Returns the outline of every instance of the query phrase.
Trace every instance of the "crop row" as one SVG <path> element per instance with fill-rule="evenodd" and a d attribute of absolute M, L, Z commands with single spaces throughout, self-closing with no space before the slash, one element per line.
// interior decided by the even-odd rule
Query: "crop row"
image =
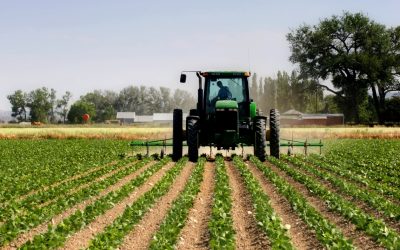
<path fill-rule="evenodd" d="M 170 169 L 154 187 L 139 198 L 130 206 L 127 207 L 124 211 L 111 225 L 107 226 L 103 232 L 99 234 L 97 234 L 90 244 L 89 249 L 115 249 L 121 244 L 124 238 L 134 227 L 159 198 L 168 192 L 174 181 L 186 164 L 187 158 L 185 157 L 178 161 L 172 169 Z"/>
<path fill-rule="evenodd" d="M 29 249 L 33 248 L 38 249 L 54 249 L 63 245 L 67 237 L 71 235 L 87 225 L 91 222 L 98 216 L 103 214 L 117 203 L 130 194 L 134 190 L 145 183 L 145 181 L 163 166 L 170 161 L 170 157 L 156 163 L 131 181 L 116 191 L 113 191 L 95 201 L 95 202 L 87 206 L 83 211 L 79 210 L 59 223 L 55 228 L 51 227 L 43 234 L 35 236 L 33 240 L 26 243 L 23 247 Z"/>
<path fill-rule="evenodd" d="M 382 212 L 386 215 L 391 218 L 395 218 L 396 220 L 400 220 L 400 207 L 387 200 L 387 199 L 373 192 L 362 189 L 360 189 L 354 184 L 345 181 L 340 178 L 338 178 L 328 172 L 324 171 L 318 170 L 305 163 L 298 157 L 289 157 L 283 156 L 284 159 L 292 163 L 296 166 L 301 168 L 323 179 L 328 181 L 342 192 L 352 196 L 353 197 L 365 202 L 378 210 Z"/>
<path fill-rule="evenodd" d="M 16 216 L 21 213 L 26 213 L 26 212 L 35 210 L 38 206 L 44 203 L 52 200 L 60 196 L 65 196 L 69 190 L 72 190 L 80 186 L 91 182 L 95 179 L 119 168 L 123 166 L 132 161 L 134 159 L 126 159 L 116 163 L 105 166 L 87 175 L 67 182 L 48 189 L 47 190 L 43 190 L 26 197 L 25 199 L 19 200 L 13 200 L 9 202 L 0 208 L 0 221 L 3 221 L 8 218 Z"/>
<path fill-rule="evenodd" d="M 105 164 L 116 158 L 119 152 L 129 149 L 126 141 L 108 140 L 90 140 L 80 139 L 78 140 L 0 140 L 0 187 L 0 203 L 6 202 L 17 197 L 25 194 L 33 190 L 38 190 L 43 187 L 47 186 L 88 170 L 88 169 Z"/>
<path fill-rule="evenodd" d="M 329 161 L 325 157 L 316 155 L 312 155 L 309 157 L 305 158 L 306 161 L 319 167 L 329 171 L 333 172 L 338 175 L 342 176 L 348 179 L 362 184 L 376 191 L 381 194 L 392 196 L 399 200 L 400 200 L 400 191 L 391 185 L 386 183 L 381 183 L 371 179 L 369 179 L 362 175 L 355 172 L 351 169 L 349 169 L 349 166 L 344 164 L 339 160 L 335 162 L 327 163 Z"/>
<path fill-rule="evenodd" d="M 200 185 L 203 180 L 204 167 L 206 159 L 203 157 L 198 160 L 195 168 L 186 185 L 183 191 L 179 196 L 173 203 L 171 208 L 156 234 L 153 237 L 153 239 L 150 244 L 150 249 L 173 249 L 177 241 L 179 234 L 184 226 L 189 212 L 189 209 L 192 208 L 194 200 L 200 190 Z"/>
<path fill-rule="evenodd" d="M 325 188 L 317 181 L 313 178 L 298 171 L 284 163 L 274 158 L 271 157 L 267 159 L 297 181 L 303 184 L 313 193 L 325 201 L 331 209 L 341 214 L 352 222 L 360 230 L 364 231 L 375 239 L 386 248 L 391 249 L 400 249 L 400 237 L 394 230 L 389 228 L 385 223 L 380 220 L 378 220 L 360 210 L 357 206 Z"/>
<path fill-rule="evenodd" d="M 314 230 L 318 239 L 326 248 L 343 249 L 354 249 L 354 247 L 343 235 L 339 229 L 326 219 L 312 206 L 308 202 L 306 198 L 281 177 L 260 161 L 255 157 L 253 155 L 250 159 L 260 171 L 262 171 L 265 177 L 277 188 L 278 192 L 284 196 L 290 203 L 292 207 L 296 212 L 304 221 L 306 224 Z M 270 157 L 267 159 L 273 163 L 280 163 L 274 158 Z"/>
<path fill-rule="evenodd" d="M 61 197 L 49 205 L 44 207 L 37 207 L 30 211 L 10 218 L 10 219 L 0 226 L 0 247 L 13 239 L 21 233 L 42 223 L 47 221 L 64 210 L 80 202 L 98 194 L 108 187 L 118 182 L 122 178 L 137 170 L 142 167 L 150 161 L 150 157 L 146 159 L 120 171 L 105 179 L 95 183 L 70 195 Z"/>
<path fill-rule="evenodd" d="M 224 160 L 222 156 L 218 155 L 215 160 L 216 170 L 216 185 L 214 191 L 214 196 L 212 208 L 211 218 L 209 223 L 210 239 L 210 249 L 234 249 L 235 245 L 235 232 L 233 228 L 233 220 L 231 212 L 232 207 L 232 203 L 231 190 L 229 184 L 229 180 L 224 163 Z"/>
<path fill-rule="evenodd" d="M 245 164 L 242 159 L 237 156 L 233 158 L 236 167 L 239 171 L 244 180 L 245 185 L 251 196 L 252 201 L 255 212 L 255 217 L 258 223 L 258 226 L 265 232 L 269 239 L 271 243 L 271 247 L 274 249 L 293 249 L 293 247 L 287 233 L 287 229 L 282 225 L 282 222 L 278 215 L 274 211 L 272 207 L 271 207 L 269 198 L 264 192 L 258 181 L 254 177 Z"/>

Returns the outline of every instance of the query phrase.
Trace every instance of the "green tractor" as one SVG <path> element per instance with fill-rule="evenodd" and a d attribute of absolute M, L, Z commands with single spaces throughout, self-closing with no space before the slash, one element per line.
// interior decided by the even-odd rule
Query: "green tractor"
<path fill-rule="evenodd" d="M 249 86 L 248 82 L 249 72 L 206 72 L 194 71 L 199 79 L 198 98 L 196 109 L 192 109 L 186 119 L 186 131 L 183 130 L 183 114 L 181 109 L 175 109 L 173 115 L 173 159 L 178 161 L 182 156 L 183 141 L 187 141 L 189 161 L 197 162 L 200 146 L 216 147 L 218 149 L 234 150 L 237 146 L 254 146 L 254 155 L 258 157 L 261 161 L 265 160 L 267 141 L 269 141 L 270 150 L 270 154 L 275 157 L 279 158 L 279 112 L 275 109 L 270 110 L 269 125 L 269 130 L 266 129 L 267 117 L 259 114 L 256 104 L 251 98 L 249 94 Z M 186 74 L 182 73 L 180 79 L 182 83 L 186 82 Z"/>

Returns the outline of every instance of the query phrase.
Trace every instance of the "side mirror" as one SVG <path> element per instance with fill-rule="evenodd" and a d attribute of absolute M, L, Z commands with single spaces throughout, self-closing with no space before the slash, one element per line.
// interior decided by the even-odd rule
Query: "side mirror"
<path fill-rule="evenodd" d="M 180 77 L 180 81 L 181 83 L 185 83 L 186 81 L 186 74 L 181 74 Z"/>

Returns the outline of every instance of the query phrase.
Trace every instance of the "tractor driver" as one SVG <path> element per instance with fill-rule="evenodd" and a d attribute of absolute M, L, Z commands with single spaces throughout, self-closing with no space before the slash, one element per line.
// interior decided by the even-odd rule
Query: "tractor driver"
<path fill-rule="evenodd" d="M 218 98 L 220 100 L 228 100 L 232 98 L 232 95 L 228 87 L 227 86 L 223 86 L 222 82 L 221 81 L 217 81 L 217 85 L 220 89 L 218 93 L 217 99 Z"/>

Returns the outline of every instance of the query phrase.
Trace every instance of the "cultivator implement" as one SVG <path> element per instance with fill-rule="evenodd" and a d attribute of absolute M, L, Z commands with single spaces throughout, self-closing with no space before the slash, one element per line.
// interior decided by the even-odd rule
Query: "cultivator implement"
<path fill-rule="evenodd" d="M 150 148 L 161 148 L 160 152 L 160 156 L 163 157 L 167 152 L 167 147 L 173 147 L 173 138 L 167 138 L 169 139 L 149 140 L 135 140 L 130 143 L 130 145 L 134 151 L 140 148 L 145 148 L 147 157 L 150 153 Z M 287 147 L 287 154 L 290 155 L 294 153 L 294 147 L 299 148 L 303 147 L 305 156 L 306 154 L 307 156 L 309 148 L 319 148 L 319 154 L 321 154 L 323 145 L 322 140 L 319 140 L 318 142 L 306 140 L 304 141 L 289 139 L 285 139 L 281 138 L 281 142 L 279 143 L 280 147 Z M 242 148 L 242 155 L 244 154 L 243 149 L 244 147 L 248 147 L 253 145 L 239 144 L 239 147 Z M 186 140 L 182 142 L 182 146 L 187 146 Z M 212 145 L 210 148 L 210 156 L 212 153 Z M 271 146 L 267 141 L 266 147 Z"/>

